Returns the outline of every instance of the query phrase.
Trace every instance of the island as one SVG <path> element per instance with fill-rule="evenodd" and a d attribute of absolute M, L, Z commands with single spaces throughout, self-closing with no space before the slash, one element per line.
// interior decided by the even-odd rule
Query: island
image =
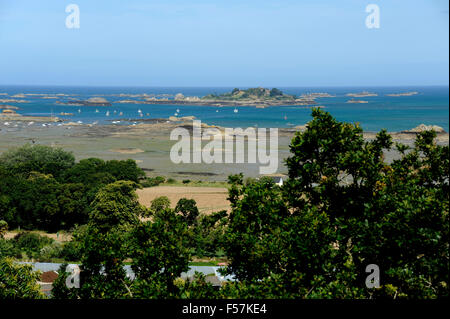
<path fill-rule="evenodd" d="M 280 90 L 276 88 L 271 89 L 258 87 L 259 88 L 251 88 L 243 90 L 236 88 L 229 92 L 221 94 L 210 94 L 202 97 L 192 96 L 187 96 L 187 97 L 180 93 L 176 94 L 173 99 L 152 97 L 146 98 L 142 101 L 135 100 L 135 101 L 130 100 L 114 101 L 114 103 L 125 103 L 148 104 L 189 105 L 220 106 L 254 106 L 259 108 L 263 108 L 269 106 L 294 105 L 315 105 L 317 104 L 314 97 L 298 97 L 294 95 L 285 94 Z"/>
<path fill-rule="evenodd" d="M 368 101 L 362 100 L 358 100 L 351 98 L 353 99 L 348 100 L 346 103 L 360 104 L 364 104 L 369 102 Z"/>
<path fill-rule="evenodd" d="M 79 106 L 111 106 L 112 104 L 104 98 L 98 97 L 93 97 L 86 100 L 77 100 L 61 101 L 57 101 L 54 103 L 62 105 Z"/>
<path fill-rule="evenodd" d="M 364 92 L 356 93 L 350 93 L 346 94 L 346 96 L 353 97 L 374 97 L 379 95 L 375 93 L 366 92 L 368 91 L 362 91 Z"/>
<path fill-rule="evenodd" d="M 386 96 L 394 97 L 409 96 L 417 95 L 419 93 L 415 91 L 411 92 L 397 93 L 386 94 Z"/>
<path fill-rule="evenodd" d="M 33 122 L 62 122 L 62 120 L 57 117 L 51 116 L 52 117 L 44 116 L 24 116 L 15 112 L 15 111 L 9 108 L 4 108 L 0 114 L 0 121 L 12 121 Z"/>

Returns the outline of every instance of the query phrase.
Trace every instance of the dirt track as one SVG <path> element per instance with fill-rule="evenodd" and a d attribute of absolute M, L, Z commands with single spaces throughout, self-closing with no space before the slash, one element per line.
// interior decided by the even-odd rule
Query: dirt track
<path fill-rule="evenodd" d="M 193 199 L 197 202 L 197 206 L 202 213 L 209 213 L 222 210 L 230 210 L 229 202 L 227 199 L 228 195 L 228 191 L 226 188 L 212 187 L 194 187 L 172 186 L 160 186 L 156 187 L 146 188 L 137 191 L 139 198 L 139 202 L 144 206 L 149 207 L 153 199 L 162 196 L 167 196 L 171 202 L 171 207 L 175 207 L 179 199 L 184 198 Z"/>

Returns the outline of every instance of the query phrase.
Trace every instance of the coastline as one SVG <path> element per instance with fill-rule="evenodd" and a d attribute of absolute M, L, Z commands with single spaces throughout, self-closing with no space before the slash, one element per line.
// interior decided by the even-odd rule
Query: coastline
<path fill-rule="evenodd" d="M 178 121 L 165 121 L 153 123 L 145 123 L 126 125 L 109 124 L 105 125 L 100 125 L 69 123 L 35 124 L 30 126 L 22 122 L 22 126 L 15 127 L 12 125 L 6 126 L 0 121 L 0 153 L 16 146 L 20 146 L 27 143 L 33 143 L 54 146 L 73 152 L 77 161 L 85 158 L 96 157 L 106 160 L 116 159 L 120 160 L 133 159 L 145 170 L 148 176 L 162 176 L 174 178 L 178 180 L 189 179 L 195 181 L 226 181 L 229 175 L 243 172 L 246 177 L 259 177 L 259 165 L 250 163 L 238 164 L 175 164 L 170 161 L 170 149 L 177 141 L 170 141 L 170 132 L 177 127 L 192 128 L 192 120 Z M 279 168 L 277 173 L 286 174 L 287 170 L 283 161 L 290 156 L 289 145 L 296 131 L 305 129 L 305 125 L 292 128 L 278 128 L 278 158 Z M 411 132 L 391 132 L 392 140 L 412 146 L 417 133 Z M 438 133 L 436 143 L 444 145 L 449 145 L 449 133 Z M 375 138 L 377 132 L 364 132 L 363 137 L 368 140 Z M 398 154 L 394 151 L 390 151 L 385 153 L 388 161 L 393 160 Z M 203 128 L 216 128 L 223 131 L 223 127 L 202 123 Z"/>

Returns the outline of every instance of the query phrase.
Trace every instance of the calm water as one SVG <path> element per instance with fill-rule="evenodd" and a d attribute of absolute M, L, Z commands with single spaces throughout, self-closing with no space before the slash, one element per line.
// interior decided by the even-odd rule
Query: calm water
<path fill-rule="evenodd" d="M 130 119 L 140 119 L 138 109 L 142 110 L 145 118 L 167 118 L 175 113 L 179 108 L 179 116 L 194 116 L 206 123 L 229 127 L 247 127 L 251 126 L 266 127 L 288 127 L 306 124 L 311 118 L 311 112 L 309 108 L 294 106 L 271 107 L 264 109 L 259 109 L 252 107 L 240 107 L 236 114 L 233 107 L 217 107 L 174 105 L 117 104 L 113 101 L 133 98 L 113 96 L 121 93 L 128 94 L 173 94 L 182 93 L 186 96 L 201 96 L 212 93 L 218 94 L 230 91 L 230 87 L 204 88 L 184 88 L 92 87 L 56 87 L 0 86 L 0 93 L 8 93 L 9 95 L 0 95 L 0 99 L 8 98 L 12 95 L 22 93 L 70 94 L 72 98 L 81 99 L 97 96 L 103 97 L 114 104 L 111 107 L 69 106 L 55 104 L 56 99 L 44 99 L 38 96 L 27 96 L 21 99 L 29 100 L 29 103 L 5 103 L 20 107 L 19 113 L 24 115 L 39 116 L 52 114 L 71 121 L 81 121 L 86 124 L 97 121 L 101 124 L 111 124 L 111 120 Z M 279 88 L 285 93 L 298 95 L 311 92 L 326 92 L 337 96 L 332 98 L 321 98 L 317 99 L 318 104 L 325 106 L 325 110 L 329 112 L 339 120 L 350 122 L 359 122 L 366 131 L 377 131 L 384 128 L 390 131 L 398 131 L 410 129 L 422 123 L 442 126 L 448 133 L 449 129 L 449 87 L 445 87 L 387 87 L 293 88 Z M 366 104 L 349 104 L 345 102 L 351 98 L 344 94 L 365 91 L 377 93 L 378 97 L 365 97 L 356 99 L 370 101 Z M 406 92 L 417 91 L 419 95 L 396 97 L 389 97 L 384 94 Z M 73 113 L 73 116 L 60 116 L 60 112 Z M 111 116 L 105 115 L 108 110 Z M 118 116 L 120 112 L 124 112 L 122 116 Z M 130 122 L 120 122 L 126 125 Z"/>

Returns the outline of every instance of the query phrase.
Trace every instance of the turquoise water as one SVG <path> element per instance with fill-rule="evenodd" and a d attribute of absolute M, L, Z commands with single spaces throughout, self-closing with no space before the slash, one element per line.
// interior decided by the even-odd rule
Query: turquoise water
<path fill-rule="evenodd" d="M 78 99 L 85 99 L 95 96 L 102 96 L 114 104 L 110 107 L 75 106 L 57 105 L 54 99 L 43 99 L 37 96 L 22 97 L 30 103 L 3 103 L 20 107 L 19 113 L 24 115 L 41 116 L 52 114 L 71 121 L 81 121 L 86 124 L 96 121 L 100 124 L 111 124 L 112 120 L 131 119 L 140 119 L 138 109 L 142 110 L 144 118 L 167 118 L 175 113 L 179 108 L 179 116 L 194 116 L 206 123 L 228 127 L 247 127 L 251 126 L 266 127 L 289 127 L 306 124 L 311 118 L 311 109 L 299 106 L 281 106 L 258 109 L 254 107 L 240 107 L 236 114 L 233 107 L 218 107 L 174 105 L 120 104 L 113 101 L 131 98 L 115 96 L 121 93 L 130 94 L 173 94 L 182 93 L 186 96 L 201 96 L 212 93 L 218 94 L 230 91 L 230 87 L 204 88 L 190 88 L 102 87 L 45 87 L 23 86 L 0 86 L 0 93 L 8 93 L 8 95 L 0 95 L 0 99 L 8 98 L 12 95 L 20 93 L 41 93 L 56 94 L 60 93 L 69 94 Z M 298 95 L 311 92 L 326 92 L 337 96 L 332 98 L 320 98 L 316 101 L 339 120 L 355 123 L 359 122 L 366 131 L 378 131 L 384 128 L 390 131 L 398 131 L 410 129 L 422 123 L 428 125 L 432 124 L 440 126 L 449 132 L 449 86 L 444 87 L 362 87 L 280 88 L 285 93 Z M 377 93 L 378 97 L 365 97 L 356 99 L 370 101 L 366 104 L 349 104 L 345 102 L 351 98 L 344 95 L 363 91 Z M 390 97 L 385 94 L 417 91 L 419 95 L 396 97 Z M 60 116 L 60 112 L 73 113 L 73 116 Z M 111 116 L 105 115 L 108 110 Z M 122 117 L 118 114 L 123 111 Z M 121 122 L 122 125 L 130 122 Z M 99 113 L 94 112 L 98 109 Z"/>

